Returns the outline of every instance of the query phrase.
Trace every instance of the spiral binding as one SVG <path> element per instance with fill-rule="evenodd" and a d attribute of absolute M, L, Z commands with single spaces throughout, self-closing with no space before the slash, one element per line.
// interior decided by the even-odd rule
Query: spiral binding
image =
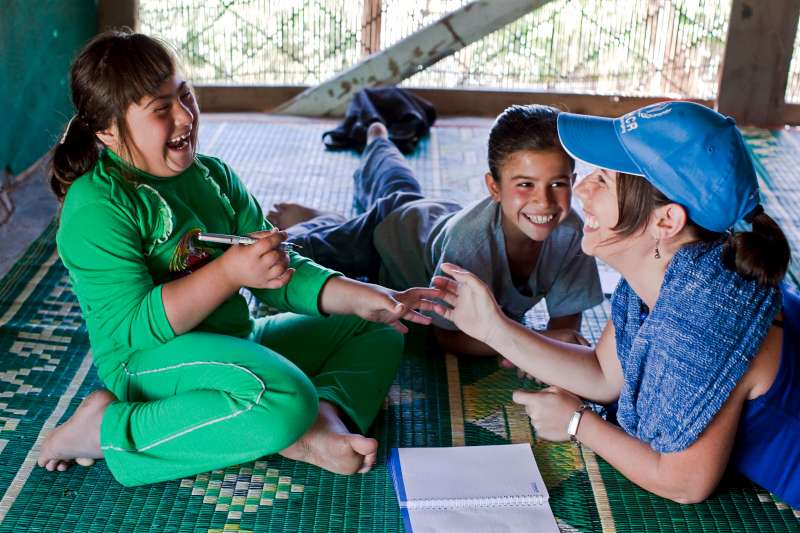
<path fill-rule="evenodd" d="M 545 504 L 548 499 L 546 495 L 512 495 L 510 496 L 497 496 L 481 498 L 428 499 L 418 499 L 401 502 L 401 506 L 410 509 L 427 509 L 434 510 L 438 509 L 471 508 L 508 507 L 528 507 Z"/>

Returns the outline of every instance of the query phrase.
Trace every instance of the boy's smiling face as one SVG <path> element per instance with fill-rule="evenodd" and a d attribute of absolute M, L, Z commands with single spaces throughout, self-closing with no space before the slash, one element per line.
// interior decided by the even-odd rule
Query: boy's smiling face
<path fill-rule="evenodd" d="M 496 181 L 490 173 L 485 176 L 486 184 L 493 199 L 500 204 L 502 212 L 502 226 L 507 240 L 519 241 L 525 239 L 543 242 L 550 234 L 569 215 L 572 196 L 572 185 L 574 181 L 574 172 L 569 158 L 561 149 L 551 150 L 522 150 L 512 153 L 498 168 L 500 175 Z"/>

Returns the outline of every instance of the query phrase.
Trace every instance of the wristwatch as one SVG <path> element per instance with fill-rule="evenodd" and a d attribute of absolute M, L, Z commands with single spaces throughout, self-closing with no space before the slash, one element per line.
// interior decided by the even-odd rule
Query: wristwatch
<path fill-rule="evenodd" d="M 567 433 L 573 443 L 577 443 L 576 433 L 584 411 L 589 407 L 587 403 L 582 403 L 578 408 L 572 415 L 567 427 Z"/>

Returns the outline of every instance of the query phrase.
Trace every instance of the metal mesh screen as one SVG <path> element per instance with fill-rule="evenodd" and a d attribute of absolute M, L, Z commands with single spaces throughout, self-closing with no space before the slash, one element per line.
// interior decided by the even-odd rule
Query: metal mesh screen
<path fill-rule="evenodd" d="M 359 61 L 361 49 L 361 2 L 337 0 L 239 0 L 214 1 L 194 0 L 140 0 L 139 17 L 141 32 L 163 37 L 177 48 L 190 79 L 197 83 L 296 85 L 316 84 Z"/>
<path fill-rule="evenodd" d="M 718 72 L 722 61 L 731 1 L 556 0 L 436 64 L 407 81 L 408 85 L 446 87 L 490 87 L 620 95 L 651 95 L 683 97 L 712 98 L 716 95 Z M 419 27 L 468 2 L 464 0 L 452 0 L 445 2 L 404 2 L 400 0 L 385 0 L 386 21 L 405 21 L 390 28 L 383 26 L 382 43 L 386 46 Z M 432 8 L 433 3 L 442 5 L 439 10 Z"/>
<path fill-rule="evenodd" d="M 409 79 L 406 84 L 412 86 L 534 89 L 584 93 L 714 98 L 732 0 L 556 0 Z M 200 83 L 316 84 L 361 60 L 362 49 L 371 50 L 370 43 L 362 43 L 362 27 L 378 15 L 362 20 L 366 0 L 231 0 L 214 2 L 195 0 L 140 0 L 140 20 L 142 31 L 164 37 L 177 46 L 187 65 L 189 77 Z M 465 4 L 469 0 L 383 0 L 380 4 L 380 46 L 385 48 Z"/>

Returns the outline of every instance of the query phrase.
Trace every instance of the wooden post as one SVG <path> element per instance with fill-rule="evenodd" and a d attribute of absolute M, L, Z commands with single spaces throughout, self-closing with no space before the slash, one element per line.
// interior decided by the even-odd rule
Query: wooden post
<path fill-rule="evenodd" d="M 361 31 L 362 41 L 362 57 L 366 57 L 380 50 L 381 18 L 382 0 L 363 0 L 362 23 Z"/>
<path fill-rule="evenodd" d="M 334 116 L 343 114 L 349 101 L 355 92 L 362 88 L 392 85 L 396 84 L 416 73 L 549 2 L 551 0 L 476 0 L 409 36 L 388 48 L 363 60 L 355 66 L 304 92 L 274 110 L 281 114 L 316 116 Z"/>
<path fill-rule="evenodd" d="M 97 22 L 98 32 L 114 28 L 128 27 L 137 32 L 138 24 L 138 0 L 97 0 Z"/>
<path fill-rule="evenodd" d="M 776 126 L 782 124 L 784 114 L 785 94 L 800 10 L 800 0 L 733 0 L 725 53 L 721 71 L 717 101 L 717 111 L 734 117 L 740 125 Z"/>

